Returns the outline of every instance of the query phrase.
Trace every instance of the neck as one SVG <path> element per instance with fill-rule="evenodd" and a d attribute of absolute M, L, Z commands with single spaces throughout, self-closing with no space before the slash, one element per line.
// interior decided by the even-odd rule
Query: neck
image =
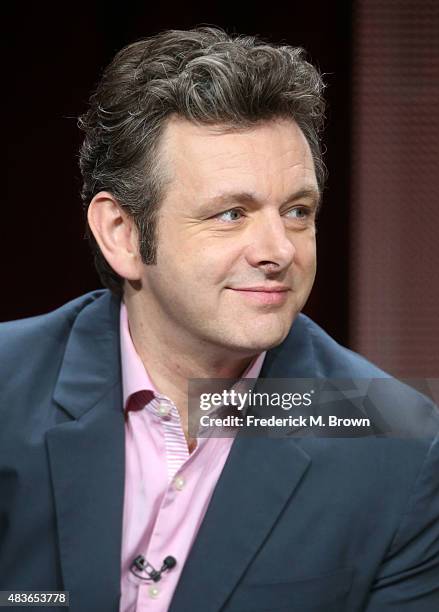
<path fill-rule="evenodd" d="M 158 324 L 155 316 L 149 316 L 148 308 L 135 296 L 125 296 L 124 301 L 127 309 L 130 332 L 133 343 L 151 380 L 158 391 L 172 400 L 179 411 L 181 421 L 186 437 L 189 441 L 187 432 L 188 414 L 188 380 L 192 379 L 217 378 L 239 378 L 250 364 L 255 355 L 240 355 L 221 347 L 211 347 L 206 343 L 198 342 L 184 334 L 177 333 L 168 326 Z"/>

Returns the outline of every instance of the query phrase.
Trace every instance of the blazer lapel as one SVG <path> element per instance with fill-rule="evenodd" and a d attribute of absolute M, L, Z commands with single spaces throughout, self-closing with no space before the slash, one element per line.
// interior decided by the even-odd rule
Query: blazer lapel
<path fill-rule="evenodd" d="M 217 612 L 229 596 L 269 532 L 306 471 L 310 462 L 309 457 L 290 439 L 246 438 L 238 436 L 233 445 L 196 540 L 184 568 L 170 608 L 170 612 L 184 612 L 188 610 L 201 610 L 205 612 Z"/>
<path fill-rule="evenodd" d="M 104 295 L 85 307 L 77 317 L 72 329 L 54 396 L 55 401 L 60 407 L 60 424 L 47 433 L 47 444 L 51 469 L 59 539 L 61 568 L 65 589 L 72 592 L 70 607 L 71 612 L 83 612 L 101 609 L 118 611 L 120 591 L 120 560 L 124 486 L 124 428 L 120 369 L 118 319 L 120 302 L 108 294 Z"/>
<path fill-rule="evenodd" d="M 310 466 L 311 461 L 307 453 L 300 448 L 297 440 L 288 438 L 250 437 L 238 435 L 232 446 L 230 453 L 183 571 L 170 607 L 170 612 L 185 612 L 189 610 L 201 610 L 205 612 L 218 612 L 222 607 L 255 555 Z M 295 323 L 287 341 L 267 354 L 260 378 L 311 378 L 317 375 L 312 344 L 304 321 L 301 317 Z"/>

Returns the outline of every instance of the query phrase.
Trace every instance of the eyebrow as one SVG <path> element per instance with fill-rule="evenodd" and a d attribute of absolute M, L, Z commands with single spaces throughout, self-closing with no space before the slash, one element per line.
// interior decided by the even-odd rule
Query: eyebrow
<path fill-rule="evenodd" d="M 209 199 L 205 203 L 206 207 L 213 208 L 219 205 L 240 204 L 261 204 L 260 199 L 254 194 L 250 192 L 225 192 L 216 195 Z M 298 199 L 307 198 L 312 199 L 317 213 L 321 203 L 321 194 L 315 187 L 309 186 L 311 187 L 305 187 L 289 195 L 281 204 L 282 207 Z"/>

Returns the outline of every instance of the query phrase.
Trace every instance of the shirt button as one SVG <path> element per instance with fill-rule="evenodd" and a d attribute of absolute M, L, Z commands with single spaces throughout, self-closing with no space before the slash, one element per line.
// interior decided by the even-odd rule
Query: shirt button
<path fill-rule="evenodd" d="M 163 417 L 164 417 L 168 416 L 171 410 L 171 406 L 170 406 L 166 404 L 160 404 L 157 409 L 159 415 Z"/>
<path fill-rule="evenodd" d="M 150 585 L 148 589 L 149 596 L 152 598 L 157 598 L 160 592 L 159 588 L 157 586 L 153 585 Z"/>
<path fill-rule="evenodd" d="M 178 490 L 182 490 L 184 487 L 186 482 L 184 477 L 182 476 L 176 476 L 173 483 L 174 484 L 174 488 Z"/>

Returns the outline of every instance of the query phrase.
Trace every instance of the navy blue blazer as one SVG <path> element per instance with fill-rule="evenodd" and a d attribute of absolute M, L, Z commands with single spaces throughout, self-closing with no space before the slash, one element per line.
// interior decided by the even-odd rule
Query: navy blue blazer
<path fill-rule="evenodd" d="M 404 435 L 390 439 L 378 435 L 344 438 L 318 437 L 236 438 L 175 592 L 170 612 L 360 612 L 437 612 L 439 608 L 439 420 L 437 408 L 422 395 L 396 381 L 373 408 L 384 423 L 401 420 Z M 69 590 L 71 612 L 117 612 L 120 593 L 120 560 L 124 481 L 124 436 L 119 341 L 119 300 L 106 291 L 97 291 L 79 298 L 46 315 L 0 325 L 0 590 Z M 339 345 L 305 315 L 299 315 L 284 343 L 267 353 L 261 376 L 276 378 L 379 378 L 387 375 L 359 356 Z"/>

